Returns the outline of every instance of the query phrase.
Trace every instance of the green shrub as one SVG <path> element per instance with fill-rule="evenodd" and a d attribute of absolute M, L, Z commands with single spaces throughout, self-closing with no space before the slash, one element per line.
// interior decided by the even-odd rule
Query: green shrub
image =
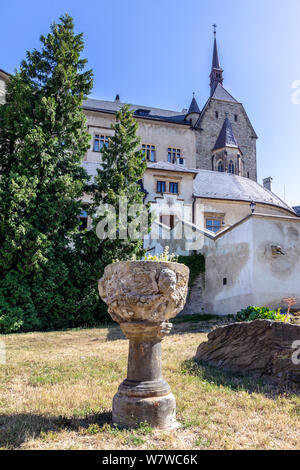
<path fill-rule="evenodd" d="M 236 320 L 237 322 L 241 322 L 252 321 L 257 319 L 261 319 L 279 321 L 284 321 L 284 322 L 288 321 L 288 316 L 280 313 L 280 309 L 276 310 L 271 310 L 266 307 L 250 306 L 244 309 L 237 313 Z"/>

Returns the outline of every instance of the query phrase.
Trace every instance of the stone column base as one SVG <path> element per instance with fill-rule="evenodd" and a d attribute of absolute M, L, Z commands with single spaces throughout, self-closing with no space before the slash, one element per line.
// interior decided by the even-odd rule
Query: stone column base
<path fill-rule="evenodd" d="M 126 428 L 129 427 L 137 427 L 141 423 L 146 422 L 154 428 L 165 429 L 174 429 L 179 426 L 175 418 L 176 410 L 176 403 L 174 395 L 170 393 L 164 396 L 143 398 L 139 397 L 130 397 L 118 392 L 113 399 L 112 415 L 113 423 L 120 427 Z"/>

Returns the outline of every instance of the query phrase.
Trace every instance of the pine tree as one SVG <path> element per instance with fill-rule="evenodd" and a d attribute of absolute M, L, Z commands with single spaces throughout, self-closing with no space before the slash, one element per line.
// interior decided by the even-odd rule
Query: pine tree
<path fill-rule="evenodd" d="M 101 318 L 106 311 L 106 307 L 99 300 L 99 295 L 97 289 L 97 280 L 102 276 L 104 268 L 114 260 L 125 260 L 135 257 L 139 258 L 144 254 L 142 238 L 136 239 L 126 235 L 122 218 L 119 212 L 120 198 L 126 198 L 129 210 L 135 203 L 143 205 L 144 193 L 141 182 L 146 166 L 145 156 L 140 148 L 140 139 L 137 135 L 138 124 L 133 115 L 128 105 L 124 105 L 116 114 L 116 121 L 112 126 L 114 134 L 109 140 L 108 147 L 104 146 L 102 150 L 102 159 L 101 168 L 97 170 L 97 175 L 89 188 L 91 200 L 88 211 L 92 221 L 91 229 L 77 234 L 76 245 L 78 260 L 76 266 L 78 270 L 77 277 L 81 279 L 79 283 L 82 288 L 82 299 L 81 308 L 91 311 L 94 318 Z M 98 206 L 108 204 L 115 209 L 116 219 L 116 238 L 99 239 L 97 232 L 98 223 L 106 216 L 102 213 L 97 215 Z M 128 225 L 130 225 L 139 213 L 127 216 Z M 148 223 L 141 227 L 144 234 L 148 232 Z M 146 207 L 147 223 L 149 206 L 144 206 L 144 216 Z M 125 238 L 119 238 L 122 231 Z"/>
<path fill-rule="evenodd" d="M 74 263 L 74 252 L 71 245 L 73 234 L 78 228 L 78 217 L 81 205 L 80 200 L 88 177 L 80 163 L 89 146 L 89 137 L 84 114 L 81 107 L 84 98 L 92 89 L 92 72 L 85 70 L 86 60 L 79 58 L 84 46 L 82 34 L 75 35 L 72 17 L 66 15 L 61 17 L 59 24 L 53 24 L 47 37 L 41 36 L 42 51 L 27 52 L 27 58 L 21 64 L 20 69 L 10 80 L 7 87 L 6 104 L 0 107 L 0 332 L 54 328 L 76 325 L 81 321 L 76 310 L 76 304 L 80 295 L 80 287 L 73 283 L 70 274 L 70 268 Z"/>

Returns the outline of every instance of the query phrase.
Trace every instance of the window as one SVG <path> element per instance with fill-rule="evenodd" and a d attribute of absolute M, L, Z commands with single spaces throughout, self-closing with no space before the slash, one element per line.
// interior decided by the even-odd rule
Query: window
<path fill-rule="evenodd" d="M 215 114 L 216 119 L 218 119 L 219 115 L 218 111 L 216 111 Z"/>
<path fill-rule="evenodd" d="M 79 229 L 79 231 L 83 231 L 83 230 L 87 229 L 88 225 L 88 215 L 86 211 L 84 210 L 82 210 L 79 217 L 78 218 L 80 222 Z"/>
<path fill-rule="evenodd" d="M 234 117 L 236 123 L 238 120 L 238 116 L 236 113 Z"/>
<path fill-rule="evenodd" d="M 166 183 L 163 181 L 157 181 L 157 191 L 158 193 L 162 193 L 166 192 Z"/>
<path fill-rule="evenodd" d="M 224 166 L 222 161 L 219 161 L 217 167 L 218 172 L 224 172 Z"/>
<path fill-rule="evenodd" d="M 223 286 L 226 286 L 227 284 L 227 278 L 223 278 Z"/>
<path fill-rule="evenodd" d="M 134 113 L 135 115 L 142 116 L 148 116 L 150 112 L 150 110 L 144 109 L 137 109 Z"/>
<path fill-rule="evenodd" d="M 207 229 L 215 233 L 219 231 L 221 227 L 221 220 L 219 219 L 207 218 L 206 221 L 206 229 Z"/>
<path fill-rule="evenodd" d="M 250 174 L 248 170 L 247 174 L 247 178 L 250 178 Z"/>
<path fill-rule="evenodd" d="M 109 140 L 108 142 L 109 137 L 108 136 L 100 135 L 96 135 L 94 136 L 93 151 L 96 152 L 100 152 L 104 145 L 108 148 L 109 144 Z"/>
<path fill-rule="evenodd" d="M 168 148 L 168 162 L 175 164 L 178 164 L 183 165 L 184 163 L 184 159 L 182 158 L 181 149 L 172 148 Z M 180 163 L 181 162 L 183 163 Z"/>
<path fill-rule="evenodd" d="M 178 194 L 178 184 L 179 183 L 171 182 L 169 184 L 169 192 L 171 193 Z"/>
<path fill-rule="evenodd" d="M 142 144 L 142 150 L 148 161 L 155 162 L 156 160 L 156 152 L 155 145 L 146 144 Z"/>
<path fill-rule="evenodd" d="M 234 164 L 232 160 L 229 162 L 228 171 L 229 173 L 234 174 L 235 170 L 234 172 Z"/>

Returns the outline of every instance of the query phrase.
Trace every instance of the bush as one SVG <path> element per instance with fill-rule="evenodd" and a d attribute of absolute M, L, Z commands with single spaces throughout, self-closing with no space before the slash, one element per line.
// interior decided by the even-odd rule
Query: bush
<path fill-rule="evenodd" d="M 241 322 L 252 321 L 257 319 L 261 319 L 277 321 L 284 321 L 284 322 L 288 321 L 288 316 L 280 313 L 280 309 L 276 310 L 271 310 L 266 307 L 250 306 L 244 309 L 237 313 L 236 320 L 237 322 Z"/>

